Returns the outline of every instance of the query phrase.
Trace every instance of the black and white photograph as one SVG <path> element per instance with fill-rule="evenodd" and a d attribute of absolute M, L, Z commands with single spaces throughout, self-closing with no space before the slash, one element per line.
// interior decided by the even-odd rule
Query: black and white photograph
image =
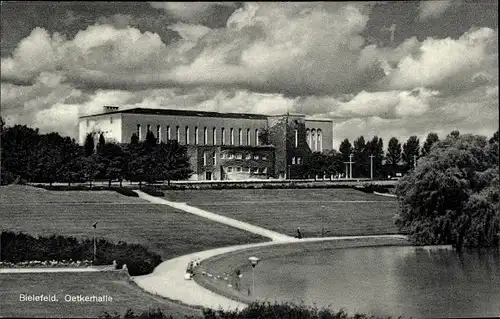
<path fill-rule="evenodd" d="M 403 318 L 500 318 L 500 223 L 498 1 L 490 0 L 430 0 L 426 1 L 222 2 L 1 1 L 0 196 L 0 318 L 334 319 Z"/>

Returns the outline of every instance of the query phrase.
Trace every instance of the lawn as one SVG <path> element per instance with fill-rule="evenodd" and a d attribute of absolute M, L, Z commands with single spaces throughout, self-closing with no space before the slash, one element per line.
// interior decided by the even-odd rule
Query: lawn
<path fill-rule="evenodd" d="M 171 258 L 185 254 L 207 249 L 246 243 L 266 241 L 265 238 L 174 209 L 164 205 L 155 205 L 138 198 L 127 197 L 111 191 L 51 191 L 21 186 L 0 187 L 0 216 L 2 230 L 21 231 L 35 235 L 44 235 L 57 234 L 91 238 L 93 230 L 92 224 L 97 221 L 96 236 L 116 242 L 139 243 L 160 254 L 165 259 Z"/>
<path fill-rule="evenodd" d="M 95 318 L 105 311 L 111 314 L 118 311 L 122 316 L 129 307 L 135 312 L 140 312 L 155 308 L 160 308 L 169 313 L 177 313 L 179 318 L 183 315 L 201 315 L 200 311 L 145 293 L 133 283 L 123 274 L 115 272 L 88 272 L 84 273 L 48 273 L 0 274 L 0 317 L 67 317 L 80 318 L 84 317 Z M 103 295 L 110 296 L 113 300 L 109 302 L 64 302 L 65 295 L 82 295 L 86 296 Z M 58 302 L 38 302 L 20 301 L 20 294 L 56 294 Z"/>
<path fill-rule="evenodd" d="M 329 236 L 346 235 L 367 235 L 397 233 L 398 229 L 394 224 L 394 217 L 398 210 L 398 205 L 396 199 L 361 192 L 353 189 L 267 189 L 239 190 L 215 190 L 165 191 L 166 198 L 170 200 L 185 202 L 203 209 L 250 223 L 288 235 L 295 235 L 297 226 L 301 228 L 302 234 L 307 237 Z"/>

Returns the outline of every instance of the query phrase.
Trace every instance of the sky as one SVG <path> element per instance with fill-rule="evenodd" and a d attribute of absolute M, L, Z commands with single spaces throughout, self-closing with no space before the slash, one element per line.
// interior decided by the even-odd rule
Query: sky
<path fill-rule="evenodd" d="M 368 140 L 375 135 L 384 138 L 384 147 L 393 135 L 403 141 L 414 134 L 423 141 L 428 132 L 437 132 L 442 138 L 453 130 L 490 136 L 498 129 L 499 114 L 498 93 L 498 4 L 494 1 L 458 1 L 344 2 L 101 2 L 1 2 L 1 114 L 8 125 L 23 124 L 39 128 L 42 133 L 54 131 L 76 138 L 78 116 L 101 112 L 103 105 L 115 105 L 123 108 L 138 107 L 274 114 L 301 113 L 314 118 L 331 118 L 334 122 L 334 147 L 345 138 L 352 140 L 362 135 Z"/>

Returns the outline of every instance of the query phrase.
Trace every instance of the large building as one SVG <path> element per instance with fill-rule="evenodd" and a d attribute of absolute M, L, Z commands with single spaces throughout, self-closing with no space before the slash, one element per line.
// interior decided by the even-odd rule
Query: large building
<path fill-rule="evenodd" d="M 186 145 L 193 172 L 192 180 L 231 180 L 261 178 L 290 178 L 302 163 L 304 156 L 309 152 L 323 152 L 333 148 L 333 121 L 326 119 L 311 119 L 299 114 L 290 114 L 275 116 L 256 114 L 226 113 L 163 109 L 134 108 L 121 110 L 114 106 L 104 106 L 103 113 L 79 117 L 79 141 L 82 145 L 88 133 L 102 133 L 107 141 L 111 140 L 120 143 L 129 143 L 133 134 L 137 134 L 140 140 L 144 140 L 147 132 L 151 130 L 159 142 L 165 142 L 169 140 L 176 140 L 182 145 Z"/>

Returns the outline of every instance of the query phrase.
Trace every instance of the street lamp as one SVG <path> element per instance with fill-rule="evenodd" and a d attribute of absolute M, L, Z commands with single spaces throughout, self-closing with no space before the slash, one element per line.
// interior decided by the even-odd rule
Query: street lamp
<path fill-rule="evenodd" d="M 249 260 L 251 264 L 252 268 L 252 295 L 254 295 L 255 287 L 255 268 L 258 263 L 260 260 L 259 258 L 255 257 L 249 257 Z"/>

